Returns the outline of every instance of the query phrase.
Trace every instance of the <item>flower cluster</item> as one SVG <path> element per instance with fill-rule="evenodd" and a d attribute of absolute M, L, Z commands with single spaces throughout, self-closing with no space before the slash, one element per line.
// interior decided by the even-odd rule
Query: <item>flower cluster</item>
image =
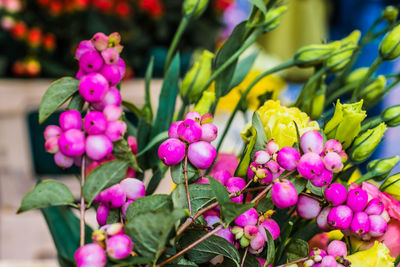
<path fill-rule="evenodd" d="M 218 131 L 217 127 L 211 123 L 212 119 L 212 115 L 208 113 L 201 116 L 199 112 L 193 111 L 186 114 L 184 121 L 178 121 L 171 124 L 168 134 L 169 138 L 160 145 L 158 151 L 158 156 L 163 163 L 169 166 L 175 165 L 181 162 L 186 155 L 191 163 L 196 167 L 200 169 L 207 169 L 212 165 L 217 153 L 215 148 L 209 143 L 216 139 Z"/>
<path fill-rule="evenodd" d="M 89 0 L 37 0 L 38 5 L 43 8 L 47 9 L 49 13 L 53 16 L 58 16 L 65 13 L 71 13 L 71 12 L 85 9 L 88 5 L 89 4 Z"/>
<path fill-rule="evenodd" d="M 308 267 L 314 266 L 315 267 L 338 267 L 349 266 L 352 264 L 346 259 L 347 253 L 347 248 L 345 243 L 341 241 L 337 240 L 333 240 L 328 246 L 327 251 L 319 248 L 315 248 L 308 254 L 308 259 L 304 261 L 303 266 Z"/>

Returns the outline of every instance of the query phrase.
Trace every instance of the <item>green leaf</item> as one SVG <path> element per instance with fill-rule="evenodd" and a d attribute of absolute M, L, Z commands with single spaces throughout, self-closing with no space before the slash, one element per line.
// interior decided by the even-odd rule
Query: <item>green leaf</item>
<path fill-rule="evenodd" d="M 140 120 L 139 118 L 138 128 L 137 139 L 138 149 L 138 153 L 140 153 L 146 145 L 148 142 L 150 138 L 150 134 L 152 129 L 152 125 L 148 122 L 147 122 L 145 118 L 141 118 Z M 138 162 L 140 166 L 144 169 L 148 169 L 150 165 L 151 161 L 150 153 L 146 153 L 138 157 Z"/>
<path fill-rule="evenodd" d="M 171 212 L 170 210 L 165 210 L 151 211 L 138 214 L 127 221 L 125 228 L 125 233 L 132 239 L 135 250 L 141 255 L 145 257 L 153 257 L 153 263 L 156 262 L 161 253 L 176 222 L 187 216 L 186 211 L 182 209 L 176 209 Z"/>
<path fill-rule="evenodd" d="M 151 92 L 150 88 L 154 65 L 154 57 L 152 56 L 151 58 L 145 74 L 145 103 L 143 109 L 145 112 L 146 110 L 145 114 L 147 122 L 151 123 L 153 119 L 153 110 L 151 100 Z"/>
<path fill-rule="evenodd" d="M 185 184 L 177 184 L 176 188 L 174 190 L 171 195 L 172 200 L 173 204 L 173 207 L 176 208 L 188 209 L 188 204 L 187 200 L 186 189 Z"/>
<path fill-rule="evenodd" d="M 108 216 L 107 217 L 106 224 L 111 224 L 116 223 L 120 221 L 120 209 L 111 209 Z"/>
<path fill-rule="evenodd" d="M 249 0 L 252 4 L 258 8 L 264 15 L 267 13 L 267 9 L 265 4 L 263 0 Z"/>
<path fill-rule="evenodd" d="M 223 220 L 227 225 L 229 224 L 239 216 L 246 211 L 253 207 L 254 207 L 255 203 L 246 203 L 244 204 L 232 202 L 226 202 L 221 204 L 220 203 L 221 212 L 221 216 Z"/>
<path fill-rule="evenodd" d="M 43 123 L 53 112 L 67 101 L 72 95 L 78 91 L 79 80 L 71 77 L 64 77 L 52 83 L 46 91 L 42 97 L 39 109 L 39 124 Z"/>
<path fill-rule="evenodd" d="M 306 187 L 306 188 L 311 191 L 310 192 L 318 196 L 323 197 L 324 195 L 324 188 L 322 187 L 317 187 L 313 185 L 310 181 L 308 181 Z"/>
<path fill-rule="evenodd" d="M 197 264 L 182 257 L 175 260 L 170 263 L 171 264 L 164 265 L 167 267 L 190 267 L 190 266 L 194 267 L 198 267 L 198 265 Z"/>
<path fill-rule="evenodd" d="M 268 191 L 267 196 L 261 199 L 258 204 L 256 210 L 257 208 L 257 212 L 262 213 L 264 213 L 269 210 L 274 209 L 274 203 L 272 201 L 271 195 L 271 191 L 272 190 Z"/>
<path fill-rule="evenodd" d="M 158 186 L 160 182 L 164 177 L 165 172 L 168 170 L 168 167 L 162 163 L 152 168 L 152 176 L 146 188 L 146 195 L 150 195 L 151 194 L 155 191 Z"/>
<path fill-rule="evenodd" d="M 194 215 L 198 211 L 214 202 L 215 202 L 214 194 L 209 184 L 190 184 L 189 187 L 189 191 L 191 199 L 192 214 L 193 213 Z"/>
<path fill-rule="evenodd" d="M 115 262 L 117 263 L 111 266 L 115 267 L 119 267 L 139 265 L 144 265 L 152 262 L 152 258 L 148 257 L 132 256 L 129 257 L 122 260 L 116 260 L 112 259 L 113 262 Z"/>
<path fill-rule="evenodd" d="M 260 263 L 258 261 L 256 256 L 250 253 L 247 253 L 247 255 L 243 266 L 246 267 L 256 267 L 260 266 Z M 243 253 L 241 253 L 241 257 L 243 258 Z"/>
<path fill-rule="evenodd" d="M 166 141 L 164 140 L 168 139 L 168 131 L 165 131 L 160 133 L 153 138 L 151 140 L 146 146 L 146 147 L 141 150 L 137 155 L 137 156 L 141 156 L 142 155 L 146 152 L 154 147 L 161 142 Z"/>
<path fill-rule="evenodd" d="M 68 110 L 77 110 L 82 113 L 83 107 L 85 103 L 84 99 L 82 98 L 79 92 L 76 92 L 72 97 L 68 105 Z"/>
<path fill-rule="evenodd" d="M 185 182 L 184 173 L 184 160 L 179 163 L 179 164 L 170 167 L 171 172 L 171 176 L 174 183 L 178 184 L 183 183 Z M 187 167 L 187 175 L 188 181 L 195 181 L 201 178 L 202 176 L 201 171 L 188 162 Z"/>
<path fill-rule="evenodd" d="M 215 60 L 215 64 L 214 69 L 218 69 L 222 65 L 242 46 L 245 37 L 246 31 L 246 21 L 243 21 L 235 27 L 231 34 L 217 54 Z M 217 98 L 224 96 L 230 91 L 229 85 L 231 84 L 232 80 L 237 64 L 237 59 L 232 64 L 225 69 L 215 80 L 215 91 Z"/>
<path fill-rule="evenodd" d="M 292 175 L 288 177 L 288 180 L 292 183 L 295 188 L 297 192 L 297 194 L 300 194 L 306 187 L 308 180 L 307 180 L 303 178 L 298 178 L 294 175 Z"/>
<path fill-rule="evenodd" d="M 229 194 L 226 188 L 222 183 L 215 179 L 211 177 L 207 177 L 210 183 L 211 188 L 217 200 L 220 205 L 226 202 L 230 202 Z"/>
<path fill-rule="evenodd" d="M 83 187 L 83 193 L 86 200 L 90 206 L 93 200 L 100 192 L 109 187 L 121 181 L 125 176 L 128 165 L 128 163 L 124 161 L 118 160 L 114 160 L 102 164 L 92 171 L 87 177 Z"/>
<path fill-rule="evenodd" d="M 74 198 L 71 192 L 67 186 L 62 183 L 58 181 L 52 180 L 44 180 L 39 183 L 30 191 L 26 194 L 22 200 L 21 205 L 17 212 L 17 213 L 21 213 L 29 210 L 41 208 L 51 206 L 70 205 L 74 203 Z"/>
<path fill-rule="evenodd" d="M 122 100 L 122 105 L 130 111 L 135 114 L 137 118 L 140 118 L 142 116 L 142 112 L 141 111 L 134 103 L 124 100 Z"/>
<path fill-rule="evenodd" d="M 233 77 L 229 87 L 230 87 L 230 90 L 235 87 L 237 86 L 243 81 L 250 71 L 252 67 L 254 62 L 258 55 L 258 53 L 252 53 L 252 54 L 248 56 L 239 62 L 237 66 L 233 75 Z"/>
<path fill-rule="evenodd" d="M 266 147 L 268 140 L 266 136 L 263 124 L 259 115 L 258 112 L 254 112 L 253 114 L 252 121 L 252 125 L 256 133 L 256 139 L 254 147 L 252 152 L 251 154 L 252 158 L 256 152 L 262 150 L 266 150 Z M 247 168 L 246 171 L 247 173 Z"/>
<path fill-rule="evenodd" d="M 157 195 L 152 195 L 139 198 L 129 205 L 127 209 L 126 216 L 127 220 L 129 220 L 135 216 L 136 216 L 141 213 L 150 212 L 154 212 L 160 210 L 171 210 L 172 208 L 172 202 L 170 196 L 165 194 L 155 194 Z"/>
<path fill-rule="evenodd" d="M 185 254 L 188 259 L 198 264 L 207 262 L 211 259 L 218 255 L 222 255 L 227 258 L 232 260 L 236 266 L 240 266 L 240 257 L 238 252 L 235 247 L 232 246 L 232 244 L 223 238 L 214 235 L 200 243 L 190 250 Z M 177 248 L 182 249 L 193 243 L 194 241 L 199 239 L 206 234 L 205 232 L 193 230 L 186 230 L 177 243 Z"/>
<path fill-rule="evenodd" d="M 251 154 L 255 145 L 257 138 L 257 134 L 254 132 L 253 136 L 251 138 L 249 143 L 246 147 L 245 153 L 244 154 L 240 161 L 238 166 L 235 172 L 235 176 L 238 177 L 247 177 L 247 170 L 251 160 Z"/>
<path fill-rule="evenodd" d="M 308 254 L 309 249 L 308 244 L 307 242 L 301 239 L 295 239 L 297 238 L 293 239 L 292 239 L 287 247 L 286 253 L 288 261 L 290 262 L 295 261 L 302 258 L 306 257 Z"/>
<path fill-rule="evenodd" d="M 133 153 L 126 139 L 122 139 L 113 143 L 113 150 L 112 154 L 119 160 L 124 161 L 128 163 L 130 167 L 140 172 L 142 171 L 139 167 L 137 163 L 136 157 Z"/>
<path fill-rule="evenodd" d="M 269 231 L 265 231 L 267 236 L 267 254 L 266 261 L 263 267 L 265 267 L 273 263 L 273 262 L 275 255 L 275 247 L 274 240 L 270 232 Z"/>

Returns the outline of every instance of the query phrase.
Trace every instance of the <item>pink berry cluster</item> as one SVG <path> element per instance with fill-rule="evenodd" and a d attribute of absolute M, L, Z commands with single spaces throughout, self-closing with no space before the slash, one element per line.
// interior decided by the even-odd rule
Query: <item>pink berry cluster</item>
<path fill-rule="evenodd" d="M 337 229 L 341 230 L 348 235 L 353 235 L 364 240 L 369 240 L 370 238 L 382 236 L 387 231 L 387 222 L 389 218 L 384 206 L 381 200 L 377 198 L 370 198 L 367 192 L 359 187 L 351 189 L 347 192 L 347 189 L 342 184 L 336 183 L 331 183 L 325 190 L 325 198 L 331 204 L 321 210 L 316 218 L 317 224 L 321 230 L 326 231 Z M 312 205 L 315 212 L 317 209 L 315 204 Z M 308 208 L 312 209 L 309 205 Z"/>
<path fill-rule="evenodd" d="M 102 33 L 96 33 L 90 41 L 82 41 L 79 45 L 76 51 L 76 56 L 79 61 L 80 68 L 76 77 L 80 79 L 79 88 L 79 92 L 83 99 L 89 103 L 90 107 L 83 121 L 80 113 L 75 110 L 70 110 L 62 112 L 59 119 L 59 126 L 51 125 L 46 128 L 44 135 L 46 140 L 45 147 L 48 152 L 55 154 L 54 159 L 57 165 L 64 168 L 71 167 L 74 162 L 80 161 L 80 157 L 85 153 L 91 160 L 98 161 L 103 159 L 113 151 L 113 142 L 122 139 L 127 129 L 126 123 L 121 120 L 122 111 L 121 102 L 121 95 L 118 89 L 112 86 L 118 84 L 124 75 L 125 69 L 125 65 L 123 60 L 119 56 L 120 51 L 123 47 L 119 44 L 120 40 L 119 34 L 115 33 L 108 36 Z"/>
<path fill-rule="evenodd" d="M 338 240 L 334 240 L 330 242 L 327 248 L 327 251 L 319 248 L 315 248 L 308 254 L 308 259 L 303 262 L 303 267 L 339 267 L 350 266 L 351 263 L 346 259 L 347 253 L 347 248 L 345 243 Z"/>
<path fill-rule="evenodd" d="M 109 214 L 111 209 L 118 209 L 122 212 L 123 216 L 126 216 L 126 212 L 129 205 L 137 199 L 145 196 L 145 186 L 143 182 L 135 178 L 126 178 L 120 182 L 110 187 L 98 194 L 94 200 L 95 203 L 99 203 L 96 216 L 98 224 L 101 226 L 106 225 Z"/>
<path fill-rule="evenodd" d="M 168 134 L 169 138 L 160 145 L 158 151 L 158 156 L 163 163 L 169 166 L 175 165 L 179 163 L 187 156 L 191 164 L 200 169 L 207 169 L 212 165 L 217 153 L 215 148 L 209 143 L 216 139 L 218 131 L 217 127 L 212 122 L 212 115 L 208 113 L 201 116 L 197 111 L 192 111 L 187 113 L 184 121 L 177 121 L 171 124 Z"/>
<path fill-rule="evenodd" d="M 83 246 L 78 249 L 75 253 L 75 260 L 78 267 L 86 267 L 90 266 L 103 267 L 107 264 L 107 255 L 112 259 L 118 260 L 125 258 L 131 254 L 133 250 L 133 245 L 131 239 L 124 232 L 123 225 L 120 223 L 113 224 L 105 225 L 98 230 L 94 231 L 92 237 L 94 242 Z"/>

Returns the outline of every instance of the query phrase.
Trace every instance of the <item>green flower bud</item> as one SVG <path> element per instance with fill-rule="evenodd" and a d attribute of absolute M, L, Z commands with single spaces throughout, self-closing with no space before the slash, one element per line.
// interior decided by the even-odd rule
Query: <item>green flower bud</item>
<path fill-rule="evenodd" d="M 336 41 L 331 43 L 325 44 L 312 44 L 304 46 L 298 49 L 295 53 L 294 58 L 298 63 L 297 65 L 300 67 L 308 67 L 320 64 L 331 55 L 332 52 L 340 48 L 340 41 Z"/>
<path fill-rule="evenodd" d="M 353 53 L 356 47 L 362 33 L 358 30 L 354 30 L 353 32 L 346 37 L 341 40 L 340 43 L 341 45 L 339 50 L 337 51 L 331 56 L 327 59 L 326 65 L 330 70 L 332 72 L 336 72 L 342 70 L 345 66 L 350 60 Z"/>
<path fill-rule="evenodd" d="M 381 181 L 388 176 L 394 167 L 398 164 L 399 160 L 399 156 L 397 155 L 392 157 L 381 159 L 377 159 L 372 161 L 368 163 L 367 168 L 368 171 L 373 173 L 374 177 L 372 177 L 376 180 Z"/>
<path fill-rule="evenodd" d="M 389 5 L 384 9 L 382 14 L 382 18 L 386 20 L 390 23 L 395 22 L 398 15 L 398 9 L 395 7 L 391 5 Z"/>
<path fill-rule="evenodd" d="M 248 239 L 244 236 L 242 236 L 240 240 L 240 245 L 243 247 L 248 247 L 250 244 L 250 240 Z"/>
<path fill-rule="evenodd" d="M 359 68 L 352 71 L 347 77 L 345 81 L 346 84 L 349 84 L 358 82 L 362 80 L 363 80 L 367 73 L 369 68 L 367 67 L 362 67 L 364 68 Z"/>
<path fill-rule="evenodd" d="M 202 115 L 209 112 L 211 106 L 215 101 L 216 99 L 215 92 L 204 91 L 199 101 L 196 105 L 194 109 L 194 111 L 196 111 L 200 113 Z"/>
<path fill-rule="evenodd" d="M 371 102 L 376 101 L 376 99 L 380 97 L 386 85 L 386 78 L 382 75 L 380 75 L 376 78 L 363 89 L 359 97 L 360 98 L 364 99 L 365 103 L 365 106 L 368 106 Z"/>
<path fill-rule="evenodd" d="M 400 173 L 398 173 L 393 175 L 388 178 L 387 179 L 382 186 L 384 192 L 385 192 L 389 194 L 393 197 L 398 200 L 400 200 Z"/>
<path fill-rule="evenodd" d="M 181 94 L 183 98 L 188 97 L 190 103 L 197 101 L 200 97 L 202 92 L 201 91 L 211 75 L 212 64 L 212 60 L 214 56 L 214 54 L 205 49 L 200 60 L 195 62 L 192 67 L 187 73 L 184 78 L 182 82 L 181 89 Z M 188 93 L 188 96 L 185 95 Z"/>
<path fill-rule="evenodd" d="M 384 60 L 393 60 L 397 58 L 400 54 L 400 25 L 398 25 L 391 30 L 393 31 L 388 32 L 384 37 L 380 45 L 379 49 L 379 53 L 380 57 Z"/>
<path fill-rule="evenodd" d="M 325 103 L 325 99 L 326 87 L 327 86 L 323 85 L 320 90 L 317 91 L 313 98 L 311 106 L 311 110 L 310 115 L 311 119 L 318 119 L 322 113 L 324 109 Z"/>
<path fill-rule="evenodd" d="M 183 4 L 183 13 L 184 15 L 188 15 L 193 13 L 193 17 L 196 18 L 200 17 L 204 12 L 206 9 L 208 4 L 208 0 L 185 0 Z"/>
<path fill-rule="evenodd" d="M 380 116 L 383 121 L 390 127 L 396 127 L 400 125 L 400 105 L 393 105 L 395 106 L 391 106 L 384 109 Z"/>
<path fill-rule="evenodd" d="M 265 16 L 265 19 L 263 24 L 265 25 L 264 30 L 266 32 L 271 31 L 276 28 L 280 25 L 282 15 L 286 12 L 288 8 L 286 5 L 283 5 L 276 8 L 269 10 Z"/>
<path fill-rule="evenodd" d="M 324 131 L 328 139 L 335 139 L 342 143 L 344 149 L 349 147 L 353 141 L 355 137 L 359 134 L 362 122 L 366 116 L 366 111 L 362 110 L 363 100 L 359 102 L 350 104 L 341 104 L 338 99 L 336 106 L 334 114 L 330 121 L 326 125 Z"/>
<path fill-rule="evenodd" d="M 380 123 L 377 127 L 368 130 L 354 140 L 351 150 L 350 154 L 350 158 L 355 162 L 362 162 L 366 160 L 375 150 L 381 141 L 384 134 L 387 128 L 385 123 Z"/>

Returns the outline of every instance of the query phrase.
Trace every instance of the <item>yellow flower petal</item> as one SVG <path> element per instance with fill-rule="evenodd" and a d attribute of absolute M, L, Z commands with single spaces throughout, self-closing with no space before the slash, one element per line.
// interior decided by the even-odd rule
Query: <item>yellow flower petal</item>
<path fill-rule="evenodd" d="M 394 260 L 389 254 L 389 249 L 382 243 L 375 241 L 374 246 L 367 250 L 361 251 L 347 257 L 350 262 L 352 267 L 394 267 Z"/>

